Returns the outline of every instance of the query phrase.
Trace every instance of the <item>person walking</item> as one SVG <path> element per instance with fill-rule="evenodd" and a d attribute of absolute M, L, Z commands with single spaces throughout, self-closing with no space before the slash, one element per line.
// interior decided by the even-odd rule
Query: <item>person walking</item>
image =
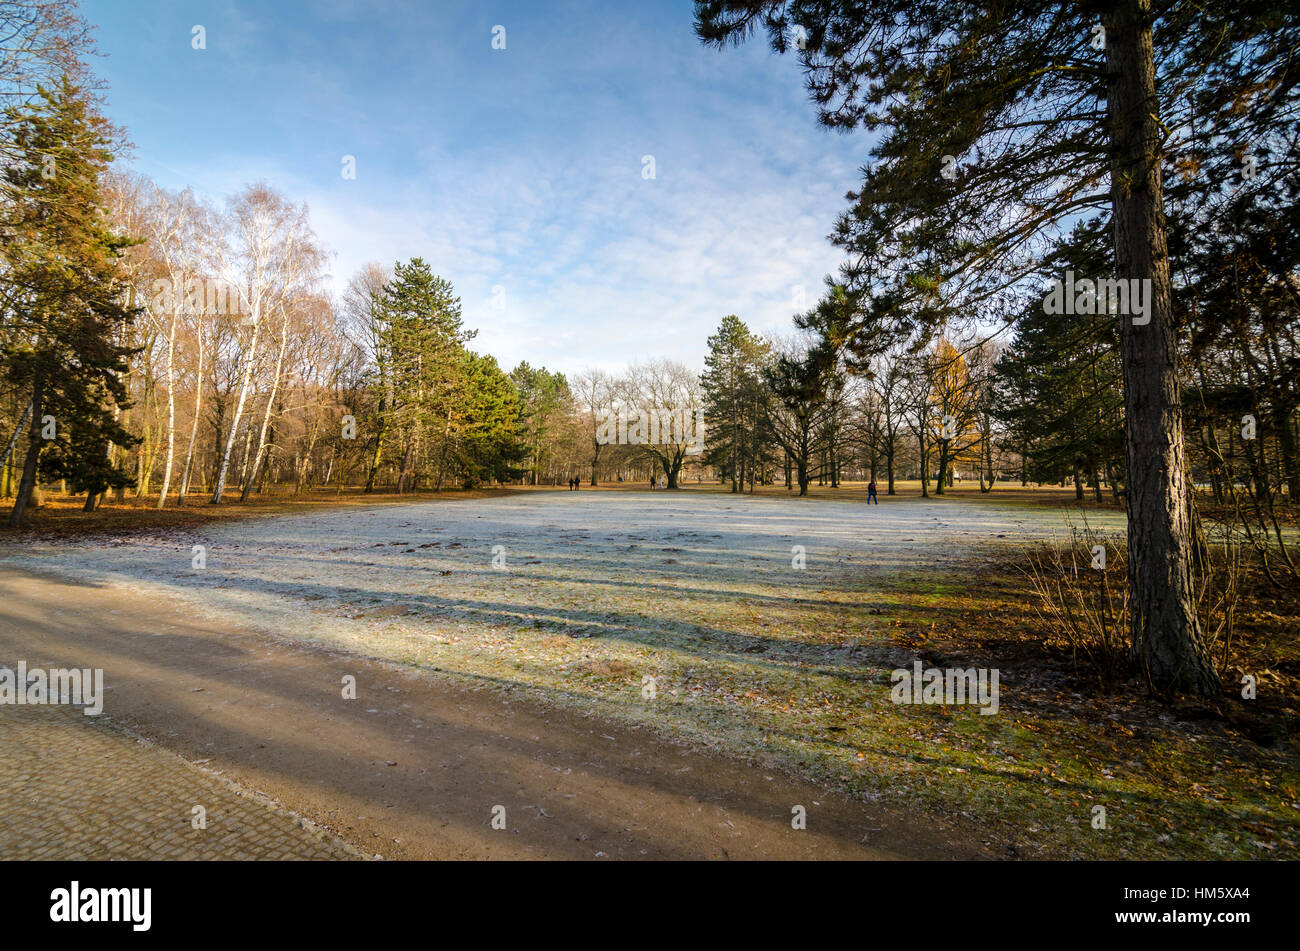
<path fill-rule="evenodd" d="M 869 482 L 867 489 L 868 493 L 868 504 L 874 503 L 878 506 L 877 489 L 876 483 L 873 480 Z"/>

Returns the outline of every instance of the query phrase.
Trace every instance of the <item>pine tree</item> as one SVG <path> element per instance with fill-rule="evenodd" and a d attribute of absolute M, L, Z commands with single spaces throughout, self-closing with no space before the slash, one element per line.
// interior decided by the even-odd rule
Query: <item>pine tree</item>
<path fill-rule="evenodd" d="M 829 339 L 867 352 L 932 334 L 955 315 L 1006 317 L 1008 297 L 1033 271 L 1033 257 L 1043 242 L 1082 216 L 1109 218 L 1115 277 L 1149 283 L 1148 314 L 1121 324 L 1120 345 L 1124 378 L 1131 644 L 1135 666 L 1157 691 L 1215 695 L 1222 689 L 1199 621 L 1193 555 L 1196 544 L 1178 372 L 1179 326 L 1173 309 L 1163 181 L 1170 131 L 1184 126 L 1192 109 L 1249 112 L 1232 98 L 1252 99 L 1261 63 L 1290 63 L 1298 29 L 1272 4 L 1247 2 L 1219 7 L 1147 0 L 1123 0 L 1112 4 L 1037 2 L 1002 5 L 950 0 L 877 0 L 871 3 L 828 3 L 823 0 L 696 0 L 696 29 L 702 41 L 721 46 L 765 29 L 775 50 L 797 49 L 822 122 L 835 129 L 862 126 L 881 133 L 861 189 L 833 235 L 850 256 L 843 275 L 854 304 L 852 320 L 827 327 Z M 1293 68 L 1284 65 L 1277 77 L 1278 100 L 1293 100 Z"/>
<path fill-rule="evenodd" d="M 549 444 L 558 426 L 557 415 L 570 416 L 575 404 L 564 374 L 548 372 L 544 367 L 536 369 L 523 360 L 509 375 L 518 392 L 520 409 L 519 422 L 528 450 L 528 477 L 531 485 L 539 485 L 548 459 Z"/>
<path fill-rule="evenodd" d="M 39 476 L 71 479 L 74 490 L 87 492 L 86 509 L 94 508 L 96 497 L 108 488 L 130 484 L 130 477 L 115 468 L 109 457 L 110 444 L 129 447 L 136 441 L 118 424 L 116 411 L 128 405 L 124 380 L 131 351 L 116 342 L 137 311 L 126 304 L 119 278 L 120 254 L 133 240 L 112 234 L 103 217 L 99 180 L 112 158 L 108 126 L 84 92 L 65 78 L 57 89 L 42 89 L 33 104 L 9 110 L 8 118 L 15 131 L 14 162 L 3 171 L 6 195 L 0 239 L 6 317 L 0 361 L 10 386 L 31 393 L 30 430 L 21 481 L 9 524 L 21 526 Z"/>
<path fill-rule="evenodd" d="M 831 356 L 826 348 L 816 347 L 805 353 L 788 353 L 779 355 L 763 372 L 763 381 L 773 396 L 765 413 L 768 430 L 793 464 L 800 496 L 806 496 L 811 478 L 813 462 L 824 446 L 825 422 L 833 404 L 829 397 L 834 386 Z"/>
<path fill-rule="evenodd" d="M 463 327 L 460 303 L 450 282 L 435 275 L 420 257 L 395 265 L 392 280 L 385 286 L 381 311 L 385 325 L 386 351 L 390 364 L 388 369 L 393 395 L 389 411 L 402 440 L 397 483 L 399 493 L 415 485 L 425 460 L 437 458 L 436 484 L 440 488 L 460 425 L 465 386 L 464 346 L 476 333 Z"/>
<path fill-rule="evenodd" d="M 1077 498 L 1083 498 L 1083 475 L 1087 475 L 1100 495 L 1100 473 L 1105 472 L 1113 484 L 1123 479 L 1124 466 L 1122 373 L 1118 353 L 1118 317 L 1108 314 L 1062 316 L 1045 313 L 1040 301 L 1032 301 L 1017 320 L 1015 338 L 997 367 L 995 414 L 1015 433 L 1014 441 L 1027 456 L 1025 469 L 1036 481 L 1053 482 L 1075 475 Z M 1049 260 L 1078 266 L 1081 272 L 1100 273 L 1109 265 L 1109 246 L 1097 227 L 1080 224 L 1054 251 Z"/>
<path fill-rule="evenodd" d="M 457 454 L 464 488 L 472 488 L 487 480 L 503 482 L 520 478 L 525 472 L 519 464 L 529 455 L 520 424 L 521 400 L 512 380 L 499 368 L 494 357 L 465 352 L 465 377 L 467 384 L 467 404 L 465 408 L 465 423 L 458 442 Z"/>
<path fill-rule="evenodd" d="M 762 400 L 766 393 L 760 382 L 760 371 L 766 360 L 767 348 L 736 315 L 727 315 L 722 321 L 717 332 L 708 338 L 709 353 L 705 357 L 706 369 L 699 380 L 705 396 L 704 418 L 707 436 L 705 463 L 716 467 L 730 480 L 732 493 L 742 491 L 747 473 L 752 486 L 754 479 L 755 456 L 762 443 Z"/>

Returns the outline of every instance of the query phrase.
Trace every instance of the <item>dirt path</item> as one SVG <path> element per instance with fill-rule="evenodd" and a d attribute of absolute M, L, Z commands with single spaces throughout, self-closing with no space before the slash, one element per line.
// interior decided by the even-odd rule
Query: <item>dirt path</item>
<path fill-rule="evenodd" d="M 977 827 L 955 827 L 928 817 L 852 802 L 770 770 L 677 747 L 641 730 L 450 684 L 431 674 L 264 637 L 253 627 L 206 620 L 193 606 L 163 605 L 133 595 L 130 583 L 78 582 L 4 566 L 0 571 L 0 663 L 105 669 L 105 717 L 284 805 L 368 853 L 402 859 L 489 858 L 969 858 L 990 854 Z M 790 828 L 795 804 L 807 809 L 807 830 Z M 344 676 L 356 677 L 357 700 L 342 699 Z M 494 806 L 505 806 L 506 829 L 491 828 Z"/>

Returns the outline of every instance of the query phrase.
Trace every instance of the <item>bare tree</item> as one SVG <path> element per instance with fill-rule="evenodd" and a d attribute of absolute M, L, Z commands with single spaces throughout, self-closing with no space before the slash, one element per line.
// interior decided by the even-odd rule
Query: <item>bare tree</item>
<path fill-rule="evenodd" d="M 703 410 L 703 396 L 697 374 L 681 362 L 660 359 L 632 365 L 616 389 L 628 416 L 628 443 L 637 445 L 663 469 L 668 488 L 677 488 L 681 470 L 688 454 L 696 452 L 703 446 L 702 434 L 695 428 Z"/>
<path fill-rule="evenodd" d="M 232 233 L 230 247 L 220 247 L 220 274 L 232 290 L 241 315 L 247 315 L 239 361 L 240 369 L 238 392 L 210 503 L 219 505 L 223 496 L 233 450 L 258 363 L 264 320 L 281 319 L 303 276 L 309 269 L 304 262 L 311 260 L 314 244 L 308 227 L 305 207 L 290 203 L 264 183 L 250 186 L 230 203 Z M 259 457 L 264 448 L 266 421 L 265 417 L 258 452 Z"/>
<path fill-rule="evenodd" d="M 605 372 L 598 369 L 588 369 L 577 374 L 572 378 L 571 389 L 581 402 L 586 417 L 585 421 L 590 437 L 592 449 L 590 485 L 594 487 L 598 484 L 597 469 L 602 449 L 604 445 L 598 435 L 602 415 L 613 412 L 614 382 Z"/>
<path fill-rule="evenodd" d="M 373 492 L 396 397 L 392 361 L 392 333 L 383 311 L 384 289 L 393 276 L 391 269 L 374 261 L 363 266 L 350 280 L 343 296 L 342 315 L 345 331 L 354 344 L 367 355 L 376 377 L 377 404 L 371 429 L 372 445 L 364 492 Z"/>

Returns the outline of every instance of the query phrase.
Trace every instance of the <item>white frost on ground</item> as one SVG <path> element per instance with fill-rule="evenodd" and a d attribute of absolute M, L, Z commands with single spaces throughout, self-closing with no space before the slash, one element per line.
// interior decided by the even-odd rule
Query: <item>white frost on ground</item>
<path fill-rule="evenodd" d="M 536 627 L 577 637 L 611 635 L 653 644 L 656 624 L 669 629 L 708 621 L 683 614 L 665 599 L 723 610 L 734 601 L 788 600 L 792 588 L 816 593 L 833 577 L 839 589 L 879 585 L 882 573 L 907 572 L 1069 532 L 1062 509 L 955 500 L 890 499 L 884 505 L 694 493 L 577 492 L 531 493 L 488 499 L 411 503 L 212 523 L 198 531 L 143 538 L 35 544 L 0 555 L 0 563 L 51 571 L 89 583 L 119 585 L 141 596 L 190 602 L 204 619 L 242 621 L 283 637 L 344 643 L 366 638 L 361 626 L 381 626 L 454 640 L 475 633 Z M 1122 515 L 1092 513 L 1090 523 L 1108 530 L 1122 530 Z M 805 547 L 807 570 L 792 570 L 792 547 Z M 206 568 L 192 568 L 192 545 L 205 545 Z M 502 546 L 506 570 L 492 568 L 495 546 Z"/>
<path fill-rule="evenodd" d="M 944 592 L 960 584 L 961 572 L 1002 560 L 1031 540 L 1069 535 L 1063 509 L 983 501 L 896 499 L 869 508 L 860 502 L 737 496 L 712 492 L 577 492 L 528 492 L 493 498 L 406 503 L 212 522 L 193 532 L 27 545 L 0 553 L 0 564 L 53 572 L 120 593 L 123 600 L 183 607 L 197 625 L 216 631 L 240 629 L 399 663 L 414 677 L 430 670 L 460 689 L 489 690 L 643 726 L 664 739 L 781 768 L 867 796 L 887 795 L 903 801 L 955 795 L 952 786 L 934 787 L 933 752 L 941 741 L 949 771 L 1002 769 L 1006 753 L 1038 737 L 1007 732 L 972 710 L 976 729 L 960 744 L 930 709 L 889 703 L 889 670 L 913 660 L 898 644 L 903 622 L 931 604 L 943 624 Z M 1088 515 L 1094 528 L 1120 529 L 1121 515 Z M 190 567 L 195 544 L 205 545 L 206 568 Z M 793 546 L 805 548 L 806 569 L 792 568 Z M 141 637 L 186 633 L 160 624 Z M 496 545 L 506 557 L 504 571 L 491 566 Z M 987 784 L 961 792 L 974 800 L 988 794 Z"/>

